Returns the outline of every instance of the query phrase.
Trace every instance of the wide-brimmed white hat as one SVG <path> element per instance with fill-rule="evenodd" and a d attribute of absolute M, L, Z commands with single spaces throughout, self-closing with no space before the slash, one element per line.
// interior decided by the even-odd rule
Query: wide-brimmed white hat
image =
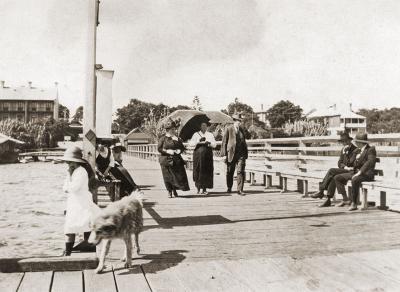
<path fill-rule="evenodd" d="M 76 146 L 73 146 L 67 149 L 66 150 L 62 159 L 64 161 L 69 161 L 82 163 L 86 163 L 86 162 L 83 158 L 83 154 L 81 149 L 80 148 Z"/>

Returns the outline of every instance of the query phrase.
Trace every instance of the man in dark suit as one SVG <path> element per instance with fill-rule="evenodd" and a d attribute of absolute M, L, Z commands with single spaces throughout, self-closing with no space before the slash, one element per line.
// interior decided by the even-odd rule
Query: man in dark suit
<path fill-rule="evenodd" d="M 352 139 L 347 132 L 343 132 L 340 136 L 339 142 L 343 143 L 344 146 L 341 150 L 340 156 L 337 165 L 339 167 L 329 169 L 323 180 L 319 186 L 319 191 L 311 195 L 312 198 L 323 198 L 324 194 L 324 190 L 327 190 L 327 194 L 328 198 L 320 207 L 327 207 L 331 205 L 331 199 L 333 196 L 336 189 L 336 185 L 334 179 L 333 179 L 335 175 L 345 173 L 351 171 L 356 157 L 357 152 L 359 151 L 357 147 L 352 143 Z M 338 206 L 350 205 L 350 203 L 347 197 L 348 196 L 344 196 L 342 202 Z"/>
<path fill-rule="evenodd" d="M 362 134 L 357 134 L 354 141 L 359 149 L 361 150 L 359 154 L 357 154 L 356 159 L 354 163 L 354 170 L 351 172 L 343 174 L 340 174 L 334 177 L 336 184 L 338 192 L 342 194 L 346 194 L 345 186 L 350 179 L 352 183 L 351 200 L 351 205 L 349 211 L 357 210 L 357 205 L 361 183 L 365 181 L 370 181 L 374 180 L 376 160 L 376 149 L 368 144 L 368 137 L 366 133 Z"/>
<path fill-rule="evenodd" d="M 233 180 L 234 173 L 237 165 L 237 193 L 242 196 L 246 194 L 243 191 L 244 182 L 245 178 L 245 164 L 248 157 L 248 152 L 247 145 L 244 132 L 241 126 L 242 119 L 240 115 L 234 114 L 232 117 L 234 121 L 234 124 L 227 127 L 224 133 L 221 150 L 221 156 L 226 156 L 227 171 L 226 173 L 227 191 L 229 194 L 232 190 Z"/>

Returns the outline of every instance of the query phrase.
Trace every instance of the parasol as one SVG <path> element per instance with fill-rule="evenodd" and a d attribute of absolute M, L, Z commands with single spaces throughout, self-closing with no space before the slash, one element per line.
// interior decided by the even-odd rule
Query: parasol
<path fill-rule="evenodd" d="M 185 141 L 191 138 L 194 133 L 199 130 L 202 122 L 207 122 L 210 120 L 205 113 L 200 111 L 194 110 L 177 110 L 172 113 L 160 121 L 159 126 L 162 126 L 168 119 L 172 119 L 173 121 L 180 120 L 180 124 L 178 130 L 178 134 L 180 138 Z"/>
<path fill-rule="evenodd" d="M 218 111 L 206 111 L 204 112 L 210 119 L 209 123 L 212 124 L 233 124 L 233 119 L 228 115 L 222 112 Z"/>

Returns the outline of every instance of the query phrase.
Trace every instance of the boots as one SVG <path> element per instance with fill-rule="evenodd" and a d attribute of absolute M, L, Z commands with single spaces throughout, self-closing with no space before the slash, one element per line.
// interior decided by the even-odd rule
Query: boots
<path fill-rule="evenodd" d="M 312 198 L 317 198 L 322 199 L 324 195 L 323 191 L 319 191 L 317 192 L 312 194 L 311 197 Z"/>
<path fill-rule="evenodd" d="M 326 201 L 322 204 L 318 207 L 327 207 L 331 206 L 331 199 L 328 197 Z"/>
<path fill-rule="evenodd" d="M 63 253 L 63 256 L 70 256 L 73 248 L 74 242 L 66 242 L 65 245 L 65 249 Z"/>
<path fill-rule="evenodd" d="M 349 209 L 347 210 L 352 211 L 358 210 L 357 209 L 357 204 L 353 202 L 352 202 Z"/>
<path fill-rule="evenodd" d="M 87 242 L 90 236 L 91 232 L 90 231 L 88 232 L 84 232 L 84 241 L 86 241 Z"/>

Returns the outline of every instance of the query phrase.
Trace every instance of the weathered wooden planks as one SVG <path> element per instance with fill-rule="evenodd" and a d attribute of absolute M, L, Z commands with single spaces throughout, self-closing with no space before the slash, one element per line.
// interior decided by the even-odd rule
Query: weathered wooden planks
<path fill-rule="evenodd" d="M 140 291 L 142 292 L 151 291 L 149 287 L 141 269 L 139 265 L 136 265 L 129 269 L 122 269 L 118 267 L 119 266 L 114 267 L 114 275 L 118 291 L 119 292 L 123 292 Z"/>
<path fill-rule="evenodd" d="M 94 292 L 103 291 L 112 292 L 117 291 L 116 287 L 112 270 L 110 268 L 106 268 L 101 274 L 95 274 L 94 270 L 84 270 L 84 276 L 85 292 Z"/>
<path fill-rule="evenodd" d="M 24 274 L 22 273 L 0 273 L 0 291 L 3 292 L 15 292 L 17 289 L 22 279 Z"/>
<path fill-rule="evenodd" d="M 25 273 L 24 277 L 18 290 L 18 292 L 36 292 L 49 291 L 51 284 L 53 272 L 28 272 L 26 273 Z"/>
<path fill-rule="evenodd" d="M 180 280 L 178 278 L 175 270 L 171 268 L 177 265 L 173 263 L 165 263 L 160 262 L 142 266 L 152 291 L 173 292 L 186 291 Z"/>
<path fill-rule="evenodd" d="M 83 275 L 81 271 L 70 271 L 66 272 L 55 272 L 54 274 L 52 288 L 51 292 L 71 292 L 69 291 L 83 292 Z"/>

